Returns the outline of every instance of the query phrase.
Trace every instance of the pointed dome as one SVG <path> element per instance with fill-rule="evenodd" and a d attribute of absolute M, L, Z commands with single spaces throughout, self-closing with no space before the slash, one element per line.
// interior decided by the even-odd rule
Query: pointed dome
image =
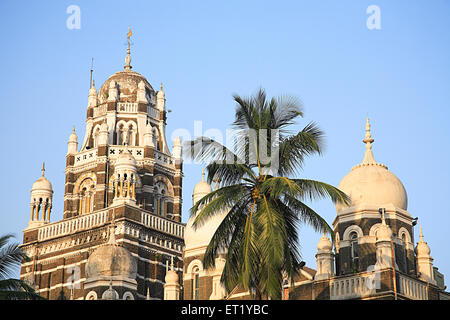
<path fill-rule="evenodd" d="M 75 127 L 74 125 L 73 130 L 69 137 L 69 142 L 75 142 L 76 144 L 77 140 L 77 136 L 75 131 Z"/>
<path fill-rule="evenodd" d="M 137 264 L 135 259 L 127 249 L 117 244 L 115 240 L 114 228 L 110 227 L 110 238 L 107 244 L 105 244 L 97 248 L 89 257 L 86 264 L 86 278 L 88 278 L 122 276 L 131 279 L 135 279 L 137 272 Z"/>
<path fill-rule="evenodd" d="M 115 164 L 115 169 L 118 169 L 124 167 L 136 167 L 136 160 L 132 154 L 131 154 L 126 146 L 123 150 L 122 153 L 120 153 Z"/>
<path fill-rule="evenodd" d="M 203 168 L 202 173 L 202 179 L 199 183 L 198 182 L 194 188 L 193 193 L 193 197 L 194 199 L 198 197 L 197 201 L 207 194 L 211 192 L 212 192 L 211 186 L 205 181 L 205 173 Z"/>
<path fill-rule="evenodd" d="M 164 91 L 163 90 L 163 85 L 161 81 L 161 84 L 159 92 L 158 90 L 157 97 L 158 99 L 162 99 L 160 98 L 164 99 L 165 95 Z"/>
<path fill-rule="evenodd" d="M 351 171 L 344 177 L 338 186 L 338 188 L 347 194 L 351 199 L 351 206 L 357 206 L 363 204 L 368 205 L 381 206 L 391 204 L 400 209 L 407 210 L 407 193 L 401 181 L 383 164 L 377 163 L 374 158 L 372 150 L 372 144 L 374 140 L 371 136 L 369 120 L 367 117 L 366 130 L 366 135 L 363 141 L 366 145 L 366 151 L 362 163 L 353 167 Z M 336 204 L 336 209 L 338 213 L 347 207 L 341 204 Z"/>
<path fill-rule="evenodd" d="M 42 172 L 42 176 L 38 179 L 35 182 L 32 187 L 31 192 L 38 191 L 48 191 L 52 193 L 53 193 L 52 185 L 49 180 L 46 179 L 44 175 L 45 171 L 45 163 L 43 163 L 43 166 L 41 170 Z"/>
<path fill-rule="evenodd" d="M 419 256 L 429 256 L 431 252 L 431 251 L 427 243 L 427 242 L 424 241 L 423 236 L 422 229 L 420 226 L 420 240 L 417 244 L 416 248 L 415 249 L 415 253 Z"/>
<path fill-rule="evenodd" d="M 191 216 L 186 226 L 184 235 L 185 245 L 185 251 L 198 248 L 206 247 L 209 243 L 216 230 L 223 220 L 227 213 L 227 210 L 222 213 L 216 214 L 212 216 L 201 225 L 194 228 L 193 224 L 195 220 L 196 216 Z M 204 180 L 204 169 L 202 172 L 202 180 L 195 186 L 194 191 L 193 197 L 194 203 L 199 200 L 206 195 L 212 192 L 211 186 Z"/>
<path fill-rule="evenodd" d="M 323 234 L 323 235 L 320 239 L 318 243 L 317 248 L 320 251 L 331 251 L 332 249 L 332 244 L 327 235 L 325 234 Z"/>

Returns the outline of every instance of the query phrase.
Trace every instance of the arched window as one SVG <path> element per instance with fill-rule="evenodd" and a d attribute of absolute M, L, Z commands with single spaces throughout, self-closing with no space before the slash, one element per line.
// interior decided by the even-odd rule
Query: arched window
<path fill-rule="evenodd" d="M 163 182 L 159 181 L 155 184 L 154 191 L 154 210 L 155 214 L 162 216 L 167 216 L 167 203 L 168 197 L 167 199 L 168 194 L 167 187 Z"/>
<path fill-rule="evenodd" d="M 197 266 L 193 268 L 193 300 L 199 300 L 199 269 Z"/>
<path fill-rule="evenodd" d="M 95 193 L 94 184 L 93 180 L 88 178 L 83 181 L 80 186 L 79 199 L 79 207 L 78 211 L 80 215 L 92 212 L 94 207 L 94 197 Z"/>
<path fill-rule="evenodd" d="M 349 236 L 351 243 L 351 254 L 352 262 L 355 268 L 356 268 L 357 261 L 359 257 L 358 242 L 358 234 L 356 231 L 352 231 Z"/>

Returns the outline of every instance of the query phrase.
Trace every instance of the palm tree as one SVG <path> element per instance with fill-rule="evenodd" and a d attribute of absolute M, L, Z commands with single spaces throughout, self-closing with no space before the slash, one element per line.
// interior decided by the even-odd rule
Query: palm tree
<path fill-rule="evenodd" d="M 225 254 L 226 261 L 221 280 L 229 294 L 238 287 L 249 291 L 254 299 L 281 299 L 283 277 L 287 276 L 292 280 L 299 271 L 300 262 L 299 241 L 297 229 L 300 223 L 311 225 L 316 231 L 330 233 L 334 239 L 332 229 L 323 218 L 307 205 L 303 201 L 328 197 L 334 202 L 349 204 L 349 198 L 341 191 L 329 184 L 313 180 L 288 178 L 299 173 L 302 168 L 305 157 L 322 152 L 323 133 L 316 124 L 310 123 L 295 134 L 287 128 L 294 124 L 296 119 L 303 116 L 301 102 L 291 97 L 281 97 L 268 100 L 264 90 L 260 89 L 254 97 L 242 98 L 237 95 L 232 96 L 237 104 L 235 118 L 233 125 L 235 141 L 232 151 L 220 143 L 207 137 L 200 137 L 185 143 L 186 154 L 193 159 L 207 162 L 208 184 L 218 180 L 218 188 L 198 201 L 190 210 L 192 216 L 197 214 L 193 224 L 194 228 L 206 223 L 209 218 L 226 210 L 227 214 L 213 236 L 205 252 L 204 263 L 206 268 L 215 266 L 215 259 L 218 254 Z"/>
<path fill-rule="evenodd" d="M 42 299 L 34 290 L 32 287 L 22 280 L 10 278 L 16 267 L 19 267 L 22 261 L 28 261 L 29 259 L 26 255 L 16 243 L 8 244 L 8 241 L 14 236 L 9 234 L 0 237 L 0 300 L 36 299 Z"/>

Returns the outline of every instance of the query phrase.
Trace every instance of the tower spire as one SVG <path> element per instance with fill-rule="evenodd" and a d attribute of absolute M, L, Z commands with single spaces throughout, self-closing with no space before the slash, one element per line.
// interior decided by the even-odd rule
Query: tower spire
<path fill-rule="evenodd" d="M 131 70 L 132 67 L 130 63 L 131 63 L 130 48 L 130 38 L 132 34 L 132 31 L 130 27 L 127 36 L 127 41 L 128 45 L 127 50 L 127 55 L 125 59 L 126 65 L 124 67 L 125 70 Z"/>
<path fill-rule="evenodd" d="M 93 64 L 94 58 L 91 58 L 91 62 L 90 77 L 90 88 L 92 87 L 93 83 Z"/>
<path fill-rule="evenodd" d="M 43 177 L 44 177 L 45 169 L 45 162 L 43 162 L 42 169 L 41 168 L 42 176 Z"/>
<path fill-rule="evenodd" d="M 367 117 L 365 128 L 366 132 L 364 141 L 362 142 L 366 144 L 366 150 L 362 164 L 376 164 L 372 151 L 372 144 L 374 140 L 371 135 L 369 118 Z"/>

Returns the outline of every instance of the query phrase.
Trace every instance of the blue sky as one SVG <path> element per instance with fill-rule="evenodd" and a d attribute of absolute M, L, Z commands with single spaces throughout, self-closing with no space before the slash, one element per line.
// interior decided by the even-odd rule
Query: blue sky
<path fill-rule="evenodd" d="M 98 88 L 113 73 L 122 69 L 126 50 L 126 34 L 130 25 L 133 30 L 132 63 L 134 70 L 144 75 L 156 90 L 163 81 L 169 110 L 167 136 L 180 127 L 193 131 L 194 121 L 203 120 L 203 130 L 214 128 L 225 130 L 233 120 L 234 106 L 231 94 L 250 95 L 263 86 L 270 95 L 288 94 L 298 97 L 304 103 L 305 117 L 298 128 L 311 121 L 317 122 L 326 134 L 326 150 L 322 157 L 313 157 L 307 160 L 302 176 L 325 181 L 335 185 L 363 158 L 365 116 L 371 117 L 374 156 L 401 179 L 408 193 L 408 210 L 413 217 L 418 217 L 438 269 L 450 278 L 447 234 L 450 222 L 447 200 L 450 193 L 449 145 L 450 57 L 449 19 L 450 1 L 353 1 L 134 1 L 98 1 L 0 1 L 0 36 L 3 40 L 0 55 L 2 66 L 0 93 L 3 150 L 0 159 L 3 181 L 0 185 L 0 234 L 15 233 L 19 241 L 28 222 L 31 185 L 40 175 L 42 161 L 46 162 L 46 174 L 55 191 L 52 221 L 62 219 L 65 159 L 68 138 L 74 124 L 81 140 L 84 134 L 91 57 L 94 57 L 94 77 Z M 201 178 L 201 166 L 185 165 L 183 221 L 187 221 L 192 189 Z M 305 226 L 301 228 L 302 254 L 308 266 L 315 268 L 316 243 L 321 236 Z M 73 4 L 81 8 L 81 29 L 70 30 L 66 27 L 67 7 Z M 379 6 L 381 13 L 381 30 L 368 30 L 366 8 L 373 4 Z M 311 205 L 331 223 L 336 213 L 331 201 L 318 201 Z"/>

